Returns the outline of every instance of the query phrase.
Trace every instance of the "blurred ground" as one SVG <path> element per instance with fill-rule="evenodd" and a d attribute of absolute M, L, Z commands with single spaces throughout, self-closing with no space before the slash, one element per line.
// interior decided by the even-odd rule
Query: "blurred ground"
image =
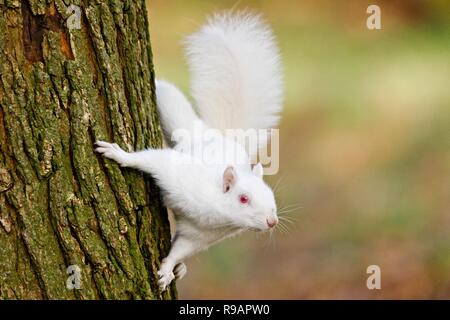
<path fill-rule="evenodd" d="M 212 11 L 227 8 L 252 8 L 262 13 L 274 28 L 281 48 L 286 78 L 285 110 L 280 128 L 281 150 L 280 174 L 267 178 L 272 187 L 279 181 L 277 196 L 280 205 L 301 205 L 301 209 L 288 213 L 294 224 L 288 225 L 289 233 L 278 232 L 271 241 L 267 234 L 250 234 L 222 243 L 188 261 L 188 276 L 177 284 L 181 299 L 285 299 L 450 298 L 450 3 L 446 1 L 227 1 L 176 1 L 150 0 L 148 6 L 156 76 L 176 82 L 186 93 L 188 89 L 188 73 L 182 54 L 181 41 L 184 36 L 197 29 Z M 366 30 L 366 7 L 373 2 L 381 6 L 383 31 Z M 382 274 L 382 289 L 369 291 L 366 287 L 366 267 L 372 264 L 380 265 Z"/>

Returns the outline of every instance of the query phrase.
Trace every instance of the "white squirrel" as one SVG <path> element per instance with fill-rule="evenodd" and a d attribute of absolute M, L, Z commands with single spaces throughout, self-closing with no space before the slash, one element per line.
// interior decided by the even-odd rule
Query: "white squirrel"
<path fill-rule="evenodd" d="M 160 289 L 164 291 L 174 278 L 181 279 L 186 273 L 185 259 L 217 242 L 246 230 L 268 230 L 274 227 L 278 221 L 276 204 L 273 191 L 263 180 L 263 166 L 259 163 L 251 167 L 251 161 L 258 149 L 267 144 L 267 136 L 260 137 L 257 146 L 246 146 L 223 134 L 215 135 L 206 142 L 200 137 L 213 127 L 224 132 L 228 129 L 269 129 L 277 126 L 282 105 L 282 79 L 279 52 L 270 29 L 259 16 L 246 13 L 225 12 L 211 17 L 199 31 L 187 37 L 185 51 L 191 75 L 191 93 L 198 111 L 197 115 L 184 95 L 173 85 L 164 81 L 156 81 L 156 100 L 166 141 L 174 140 L 175 132 L 188 132 L 190 137 L 178 137 L 170 149 L 149 149 L 136 152 L 126 152 L 117 145 L 101 141 L 96 142 L 96 151 L 125 167 L 131 167 L 151 174 L 162 191 L 164 204 L 174 212 L 176 223 L 176 230 L 169 255 L 162 262 L 158 272 Z M 215 153 L 206 153 L 191 152 L 191 146 L 211 147 L 223 150 L 226 144 L 226 150 L 220 157 Z"/>

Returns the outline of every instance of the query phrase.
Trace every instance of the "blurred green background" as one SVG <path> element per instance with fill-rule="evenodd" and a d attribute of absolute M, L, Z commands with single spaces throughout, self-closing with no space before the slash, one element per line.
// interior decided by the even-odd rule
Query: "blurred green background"
<path fill-rule="evenodd" d="M 285 75 L 285 106 L 280 127 L 280 173 L 266 178 L 272 186 L 278 183 L 277 197 L 279 206 L 291 205 L 303 207 L 288 214 L 293 224 L 287 224 L 288 232 L 279 229 L 271 239 L 268 234 L 250 233 L 217 245 L 189 260 L 187 277 L 177 283 L 181 299 L 275 299 L 450 298 L 450 1 L 287 1 L 185 1 L 149 0 L 148 5 L 154 60 L 157 77 L 173 81 L 188 93 L 189 78 L 182 51 L 181 39 L 199 27 L 212 12 L 229 8 L 250 8 L 263 14 L 274 30 L 281 49 Z M 381 6 L 382 30 L 371 31 L 366 28 L 367 8 L 370 3 Z M 382 290 L 368 290 L 366 286 L 366 267 L 373 264 L 381 266 Z"/>

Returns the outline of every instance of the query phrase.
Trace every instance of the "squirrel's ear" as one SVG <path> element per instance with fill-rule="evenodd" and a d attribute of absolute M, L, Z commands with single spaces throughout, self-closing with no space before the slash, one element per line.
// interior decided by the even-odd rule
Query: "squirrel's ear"
<path fill-rule="evenodd" d="M 228 166 L 225 170 L 223 174 L 223 192 L 225 193 L 229 191 L 234 185 L 236 181 L 236 174 L 234 169 L 232 166 Z"/>
<path fill-rule="evenodd" d="M 259 177 L 263 178 L 263 168 L 260 162 L 257 163 L 257 164 L 253 166 L 252 172 Z"/>

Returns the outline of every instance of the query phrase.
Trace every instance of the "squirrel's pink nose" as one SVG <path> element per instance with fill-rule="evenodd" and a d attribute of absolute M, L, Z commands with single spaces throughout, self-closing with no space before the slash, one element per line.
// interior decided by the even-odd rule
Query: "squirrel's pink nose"
<path fill-rule="evenodd" d="M 278 222 L 278 219 L 275 215 L 274 217 L 270 217 L 266 219 L 267 224 L 269 228 L 271 228 L 275 226 Z"/>

